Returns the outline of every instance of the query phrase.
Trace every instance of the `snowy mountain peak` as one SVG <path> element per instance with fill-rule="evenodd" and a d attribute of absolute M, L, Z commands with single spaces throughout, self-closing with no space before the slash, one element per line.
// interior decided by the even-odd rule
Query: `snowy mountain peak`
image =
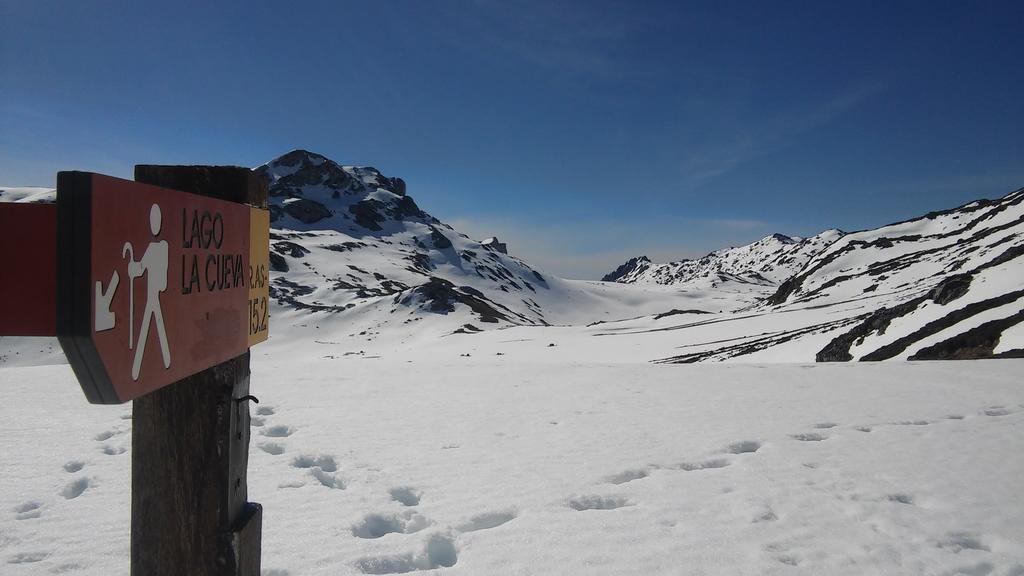
<path fill-rule="evenodd" d="M 618 282 L 629 283 L 623 278 L 633 278 L 642 273 L 651 265 L 651 261 L 646 255 L 632 258 L 612 272 L 603 276 L 601 280 L 607 282 Z"/>
<path fill-rule="evenodd" d="M 635 284 L 656 284 L 677 286 L 681 288 L 738 290 L 756 297 L 767 297 L 777 285 L 799 270 L 815 255 L 842 236 L 842 232 L 833 229 L 809 238 L 794 237 L 778 233 L 772 234 L 748 245 L 715 251 L 699 259 L 689 259 L 661 264 L 653 264 L 645 257 L 632 259 L 604 277 L 605 281 Z"/>
<path fill-rule="evenodd" d="M 797 242 L 801 239 L 792 237 L 779 233 L 775 233 L 768 237 L 786 244 L 792 244 Z"/>
<path fill-rule="evenodd" d="M 417 312 L 461 316 L 464 323 L 546 324 L 541 306 L 536 301 L 538 291 L 550 289 L 545 276 L 505 253 L 504 245 L 495 239 L 489 244 L 474 241 L 421 210 L 407 193 L 403 179 L 386 176 L 374 167 L 344 166 L 313 152 L 296 149 L 254 169 L 267 179 L 272 223 L 271 261 L 279 274 L 272 282 L 273 295 L 281 306 L 307 312 L 345 313 L 348 317 L 364 316 L 378 330 L 395 312 L 404 311 L 403 322 L 423 319 Z"/>

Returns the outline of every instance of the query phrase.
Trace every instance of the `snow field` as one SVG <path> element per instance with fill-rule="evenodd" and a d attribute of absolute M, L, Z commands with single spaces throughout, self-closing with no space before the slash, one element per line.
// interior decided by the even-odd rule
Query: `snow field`
<path fill-rule="evenodd" d="M 254 356 L 252 391 L 262 401 L 254 408 L 249 477 L 250 499 L 264 504 L 263 565 L 267 575 L 394 573 L 434 570 L 446 574 L 989 574 L 1004 576 L 1024 574 L 1024 504 L 1021 500 L 1024 391 L 1019 385 L 1022 361 L 816 365 L 676 365 L 506 362 L 496 357 L 425 361 L 399 357 L 314 359 L 319 349 L 295 350 L 267 345 Z M 87 406 L 66 366 L 0 369 L 0 465 L 5 472 L 0 499 L 0 571 L 4 574 L 122 574 L 128 566 L 130 406 Z"/>

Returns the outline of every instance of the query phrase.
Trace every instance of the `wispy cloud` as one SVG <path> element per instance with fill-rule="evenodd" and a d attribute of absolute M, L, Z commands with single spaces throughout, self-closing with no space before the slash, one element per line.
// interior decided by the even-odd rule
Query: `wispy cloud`
<path fill-rule="evenodd" d="M 643 22 L 642 13 L 633 18 L 610 17 L 619 11 L 596 9 L 580 9 L 561 3 L 541 3 L 504 0 L 476 0 L 470 10 L 461 5 L 444 15 L 447 28 L 442 40 L 472 54 L 491 53 L 501 59 L 512 57 L 534 66 L 560 72 L 603 77 L 615 77 L 627 70 L 626 59 L 617 56 L 617 50 Z"/>
<path fill-rule="evenodd" d="M 801 135 L 825 125 L 853 109 L 881 90 L 877 84 L 855 88 L 822 103 L 745 126 L 719 142 L 703 146 L 687 154 L 681 165 L 684 185 L 695 188 L 726 174 L 759 157 L 784 148 Z"/>

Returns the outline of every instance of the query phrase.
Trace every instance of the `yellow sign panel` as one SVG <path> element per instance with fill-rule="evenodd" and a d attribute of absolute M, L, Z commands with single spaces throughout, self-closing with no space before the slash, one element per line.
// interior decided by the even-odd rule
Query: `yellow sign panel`
<path fill-rule="evenodd" d="M 248 342 L 250 347 L 264 341 L 268 338 L 269 317 L 269 210 L 257 208 L 250 208 L 250 248 L 249 271 L 249 327 Z"/>

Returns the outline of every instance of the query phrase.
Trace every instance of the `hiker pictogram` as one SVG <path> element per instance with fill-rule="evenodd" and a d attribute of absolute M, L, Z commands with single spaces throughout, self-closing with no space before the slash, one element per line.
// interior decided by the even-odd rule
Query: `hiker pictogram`
<path fill-rule="evenodd" d="M 169 246 L 167 240 L 153 240 L 146 248 L 141 258 L 136 262 L 132 243 L 126 241 L 122 249 L 122 257 L 128 258 L 129 298 L 129 348 L 134 348 L 135 352 L 132 367 L 132 380 L 138 380 L 145 352 L 151 324 L 155 323 L 164 367 L 169 369 L 171 361 L 169 346 L 160 301 L 160 294 L 166 292 L 169 260 Z M 134 340 L 134 321 L 135 279 L 146 276 L 145 302 L 138 339 Z M 160 208 L 157 204 L 153 204 L 150 211 L 150 229 L 155 239 L 160 234 L 162 223 L 162 216 Z M 116 287 L 117 278 L 116 271 L 108 289 L 111 294 Z M 99 299 L 99 286 L 97 286 L 97 299 Z"/>

